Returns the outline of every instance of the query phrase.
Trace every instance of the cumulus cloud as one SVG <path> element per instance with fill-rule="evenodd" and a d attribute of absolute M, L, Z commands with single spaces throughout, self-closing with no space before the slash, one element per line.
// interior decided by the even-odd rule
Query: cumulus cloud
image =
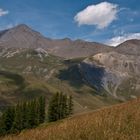
<path fill-rule="evenodd" d="M 9 13 L 10 12 L 6 10 L 6 11 L 0 8 L 0 17 L 5 15 Z"/>
<path fill-rule="evenodd" d="M 112 38 L 105 43 L 112 46 L 116 46 L 124 42 L 125 41 L 132 39 L 140 39 L 140 33 L 128 33 L 130 34 L 125 34 L 121 36 L 117 36 Z"/>
<path fill-rule="evenodd" d="M 107 2 L 102 2 L 100 3 L 95 5 L 91 5 L 86 8 L 78 13 L 77 14 L 74 18 L 74 19 L 78 24 L 79 25 L 95 25 L 98 29 L 102 29 L 108 26 L 113 21 L 117 19 L 117 14 L 119 10 L 118 9 L 118 5 L 116 4 L 111 3 Z"/>

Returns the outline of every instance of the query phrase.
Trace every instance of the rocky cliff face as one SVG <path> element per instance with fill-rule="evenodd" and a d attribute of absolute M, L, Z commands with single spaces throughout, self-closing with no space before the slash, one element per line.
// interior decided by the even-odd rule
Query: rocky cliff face
<path fill-rule="evenodd" d="M 140 73 L 140 56 L 128 55 L 121 54 L 116 52 L 110 52 L 108 53 L 100 53 L 86 59 L 81 63 L 79 67 L 81 72 L 85 78 L 86 81 L 92 86 L 96 87 L 97 90 L 104 90 L 111 95 L 112 95 L 116 98 L 120 98 L 121 96 L 120 94 L 124 92 L 128 92 L 129 88 L 130 89 L 134 91 L 128 96 L 131 96 L 137 92 L 139 89 L 140 91 L 140 81 L 139 77 Z M 124 84 L 125 82 L 125 86 Z M 123 88 L 122 86 L 123 84 Z"/>

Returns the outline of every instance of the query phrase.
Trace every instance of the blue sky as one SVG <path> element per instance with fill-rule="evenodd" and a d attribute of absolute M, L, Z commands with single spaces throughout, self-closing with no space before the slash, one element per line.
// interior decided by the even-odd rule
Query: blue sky
<path fill-rule="evenodd" d="M 0 0 L 0 28 L 1 30 L 12 27 L 18 24 L 24 23 L 36 30 L 40 32 L 47 37 L 53 38 L 57 38 L 57 39 L 61 38 L 82 39 L 90 41 L 100 42 L 112 45 L 116 45 L 127 39 L 135 38 L 140 39 L 140 0 L 105 0 L 107 1 L 99 0 Z"/>

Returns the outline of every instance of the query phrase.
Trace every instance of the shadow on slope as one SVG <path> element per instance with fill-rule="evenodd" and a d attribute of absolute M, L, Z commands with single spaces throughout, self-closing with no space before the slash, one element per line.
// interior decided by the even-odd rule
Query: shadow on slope
<path fill-rule="evenodd" d="M 103 67 L 99 67 L 95 65 L 91 65 L 86 63 L 81 63 L 80 66 L 80 72 L 81 72 L 84 79 L 90 86 L 96 88 L 96 90 L 100 91 L 101 90 L 102 90 L 103 79 L 105 75 L 105 71 Z"/>
<path fill-rule="evenodd" d="M 0 76 L 4 76 L 5 78 L 12 79 L 13 80 L 15 84 L 19 86 L 19 88 L 23 88 L 25 85 L 25 81 L 23 77 L 17 74 L 9 72 L 4 71 L 0 71 Z"/>
<path fill-rule="evenodd" d="M 79 70 L 78 65 L 75 64 L 75 65 L 70 66 L 66 69 L 60 70 L 58 76 L 57 74 L 57 78 L 63 81 L 68 81 L 70 85 L 76 88 L 80 88 L 85 84 L 82 78 L 83 78 Z"/>
<path fill-rule="evenodd" d="M 85 85 L 87 85 L 91 87 L 96 89 L 98 91 L 102 91 L 103 89 L 103 79 L 105 76 L 105 69 L 103 67 L 99 67 L 95 65 L 91 65 L 87 63 L 81 62 L 83 63 L 79 62 L 79 63 L 74 61 L 70 61 L 65 63 L 68 67 L 69 68 L 60 70 L 58 76 L 57 74 L 57 78 L 63 81 L 68 81 L 70 85 L 76 88 L 80 88 L 84 86 Z"/>

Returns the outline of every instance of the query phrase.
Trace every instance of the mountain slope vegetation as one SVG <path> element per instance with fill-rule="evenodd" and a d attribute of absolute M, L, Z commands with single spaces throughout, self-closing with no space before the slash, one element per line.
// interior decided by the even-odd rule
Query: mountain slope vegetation
<path fill-rule="evenodd" d="M 43 49 L 19 49 L 18 51 L 14 49 L 8 49 L 8 51 L 1 51 L 0 62 L 1 60 L 0 69 L 0 97 L 1 103 L 0 105 L 2 109 L 6 106 L 12 105 L 20 101 L 24 100 L 24 101 L 44 95 L 46 96 L 46 101 L 48 101 L 51 96 L 56 92 L 61 91 L 66 94 L 74 96 L 75 112 L 87 111 L 91 109 L 95 109 L 104 106 L 120 102 L 120 101 L 115 99 L 110 96 L 104 97 L 105 96 L 100 96 L 96 90 L 88 85 L 83 79 L 83 77 L 80 72 L 78 67 L 79 63 L 85 59 L 83 58 L 70 59 L 65 59 L 49 54 Z M 8 75 L 7 77 L 6 72 Z"/>
<path fill-rule="evenodd" d="M 54 123 L 48 124 L 41 126 L 38 128 L 30 130 L 26 130 L 19 134 L 14 136 L 7 136 L 3 138 L 0 139 L 3 140 L 39 140 L 69 140 L 120 140 L 139 140 L 140 138 L 140 99 L 136 99 L 136 100 L 131 101 L 121 104 L 106 108 L 104 108 L 100 110 L 92 112 L 74 116 L 70 118 Z"/>

